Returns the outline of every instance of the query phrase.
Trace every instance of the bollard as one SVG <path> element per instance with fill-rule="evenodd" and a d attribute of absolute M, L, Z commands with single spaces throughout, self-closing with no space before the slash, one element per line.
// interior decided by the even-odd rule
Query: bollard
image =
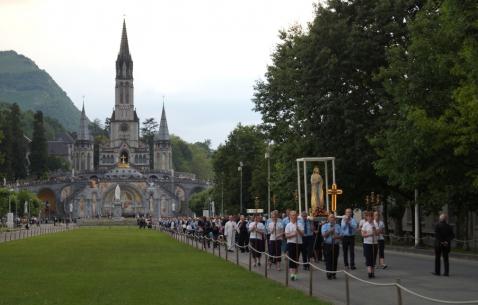
<path fill-rule="evenodd" d="M 252 255 L 251 251 L 247 252 L 249 253 L 249 271 L 251 271 L 252 261 Z"/>
<path fill-rule="evenodd" d="M 398 285 L 396 286 L 397 288 L 397 303 L 398 305 L 402 305 L 402 298 L 401 289 Z M 400 283 L 400 279 L 398 279 L 396 280 L 397 284 L 401 284 Z"/>
<path fill-rule="evenodd" d="M 228 256 L 229 250 L 227 248 L 227 243 L 224 244 L 225 252 L 225 258 L 227 262 L 228 260 Z"/>
<path fill-rule="evenodd" d="M 288 287 L 289 285 L 289 271 L 288 260 L 288 256 L 285 256 L 285 271 L 286 269 L 285 276 L 285 286 Z"/>
<path fill-rule="evenodd" d="M 312 296 L 313 294 L 313 269 L 310 265 L 309 263 L 309 296 Z M 345 279 L 348 280 L 348 278 Z M 349 305 L 348 302 L 347 305 Z M 348 284 L 348 281 L 347 282 Z"/>
<path fill-rule="evenodd" d="M 349 282 L 349 278 L 348 274 L 345 274 L 345 280 L 346 296 L 346 305 L 350 305 L 350 293 Z"/>
<path fill-rule="evenodd" d="M 235 248 L 236 252 L 236 265 L 239 265 L 239 247 L 238 249 L 237 244 Z"/>

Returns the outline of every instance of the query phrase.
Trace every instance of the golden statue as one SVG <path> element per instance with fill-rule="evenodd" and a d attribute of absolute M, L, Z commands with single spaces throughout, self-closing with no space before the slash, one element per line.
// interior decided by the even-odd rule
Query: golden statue
<path fill-rule="evenodd" d="M 319 168 L 316 165 L 311 176 L 311 210 L 316 212 L 317 208 L 320 210 L 324 210 L 324 197 L 323 184 L 323 180 L 320 174 Z"/>

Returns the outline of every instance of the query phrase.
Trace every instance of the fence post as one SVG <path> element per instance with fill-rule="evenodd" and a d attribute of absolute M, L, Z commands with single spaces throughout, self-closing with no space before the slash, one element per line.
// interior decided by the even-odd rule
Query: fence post
<path fill-rule="evenodd" d="M 228 260 L 228 255 L 229 249 L 227 247 L 227 243 L 224 244 L 225 252 L 225 258 L 227 262 Z"/>
<path fill-rule="evenodd" d="M 402 298 L 401 289 L 398 285 L 396 286 L 397 288 L 397 303 L 398 305 L 402 305 Z M 396 280 L 397 284 L 401 284 L 400 283 L 400 279 L 398 279 Z"/>
<path fill-rule="evenodd" d="M 346 304 L 349 305 L 350 305 L 350 293 L 349 282 L 349 278 L 348 274 L 345 274 L 345 278 L 346 294 Z"/>
<path fill-rule="evenodd" d="M 249 253 L 249 264 L 248 265 L 249 271 L 251 271 L 252 259 L 252 255 L 251 251 L 247 252 Z"/>
<path fill-rule="evenodd" d="M 239 265 L 239 249 L 236 244 L 235 248 L 236 252 L 236 265 Z"/>
<path fill-rule="evenodd" d="M 313 294 L 313 269 L 310 265 L 309 263 L 309 296 L 312 296 Z M 348 302 L 347 305 L 349 305 Z"/>
<path fill-rule="evenodd" d="M 268 255 L 264 254 L 264 264 L 265 272 L 264 270 L 265 274 L 265 278 L 268 278 L 268 269 L 267 256 Z"/>
<path fill-rule="evenodd" d="M 213 256 L 215 256 L 215 245 L 213 242 L 213 246 L 212 251 Z"/>
<path fill-rule="evenodd" d="M 285 286 L 288 287 L 289 283 L 289 275 L 288 256 L 285 256 L 285 272 L 286 270 L 285 275 Z"/>
<path fill-rule="evenodd" d="M 218 254 L 220 258 L 221 256 L 221 244 L 219 241 L 218 246 Z"/>

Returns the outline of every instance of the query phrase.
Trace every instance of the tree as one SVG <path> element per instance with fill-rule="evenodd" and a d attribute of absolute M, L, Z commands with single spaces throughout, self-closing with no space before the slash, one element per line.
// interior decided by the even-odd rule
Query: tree
<path fill-rule="evenodd" d="M 239 124 L 229 135 L 225 144 L 219 146 L 213 155 L 213 166 L 215 178 L 214 199 L 215 202 L 221 202 L 222 192 L 224 190 L 224 209 L 230 211 L 230 213 L 237 213 L 240 209 L 240 185 L 241 181 L 238 169 L 240 162 L 243 162 L 242 171 L 242 178 L 243 212 L 248 208 L 254 208 L 256 204 L 256 196 L 259 201 L 259 208 L 266 208 L 267 196 L 267 191 L 266 164 L 264 159 L 264 155 L 266 146 L 264 135 L 256 126 L 243 126 Z"/>
<path fill-rule="evenodd" d="M 141 128 L 141 132 L 143 139 L 144 142 L 148 144 L 149 149 L 150 153 L 149 160 L 150 158 L 150 168 L 154 168 L 154 136 L 159 125 L 155 119 L 156 118 L 146 118 L 143 122 L 143 127 Z"/>
<path fill-rule="evenodd" d="M 466 222 L 468 215 L 467 211 L 476 210 L 476 195 L 478 191 L 476 183 L 478 159 L 474 153 L 478 151 L 477 140 L 478 136 L 477 77 L 478 40 L 476 36 L 478 11 L 475 1 L 428 1 L 409 24 L 410 42 L 407 46 L 395 46 L 389 50 L 389 66 L 380 73 L 384 86 L 393 99 L 391 120 L 373 142 L 381 158 L 374 163 L 380 174 L 388 178 L 389 183 L 409 192 L 414 189 L 420 190 L 420 201 L 427 211 L 436 212 L 445 204 L 449 205 L 450 211 Z M 461 227 L 461 222 L 457 222 L 457 231 L 466 235 L 466 225 Z"/>
<path fill-rule="evenodd" d="M 13 180 L 25 178 L 27 174 L 26 149 L 26 138 L 25 140 L 21 122 L 21 116 L 20 109 L 16 103 L 11 105 L 9 115 L 7 131 L 7 134 L 10 138 L 6 141 L 9 148 L 8 154 L 7 152 L 8 159 L 11 159 L 10 165 L 11 167 L 11 171 L 10 176 Z"/>
<path fill-rule="evenodd" d="M 45 177 L 48 170 L 48 150 L 47 143 L 45 135 L 45 130 L 43 124 L 43 114 L 41 111 L 37 111 L 34 117 L 34 121 L 33 136 L 31 144 L 31 152 L 30 156 L 31 168 L 31 173 L 38 178 Z"/>
<path fill-rule="evenodd" d="M 208 205 L 210 203 L 212 196 L 212 189 L 207 189 L 197 193 L 194 193 L 191 197 L 189 201 L 189 208 L 197 215 L 201 215 L 202 217 L 202 211 L 209 208 Z"/>
<path fill-rule="evenodd" d="M 336 156 L 337 183 L 345 190 L 338 208 L 361 205 L 366 194 L 373 191 L 386 195 L 392 192 L 385 179 L 377 175 L 372 164 L 378 157 L 369 140 L 381 128 L 386 116 L 382 111 L 386 97 L 381 80 L 376 79 L 376 75 L 387 62 L 387 49 L 395 45 L 400 45 L 408 34 L 405 22 L 414 11 L 416 1 L 409 0 L 363 1 L 359 0 L 353 1 L 329 0 L 326 4 L 317 6 L 315 18 L 306 31 L 296 26 L 279 34 L 281 40 L 272 56 L 272 63 L 267 69 L 265 79 L 256 83 L 254 96 L 255 110 L 261 113 L 263 122 L 261 126 L 269 139 L 275 142 L 278 159 L 274 165 L 278 170 L 274 178 L 282 182 L 287 189 L 281 191 L 281 197 L 289 202 L 296 187 L 295 158 L 303 156 Z"/>

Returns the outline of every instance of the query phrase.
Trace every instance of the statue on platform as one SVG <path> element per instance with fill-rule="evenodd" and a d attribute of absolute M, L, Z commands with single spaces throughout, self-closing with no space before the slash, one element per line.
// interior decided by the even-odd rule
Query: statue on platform
<path fill-rule="evenodd" d="M 324 210 L 324 197 L 323 184 L 323 180 L 320 174 L 319 168 L 316 165 L 311 176 L 311 210 L 316 212 L 317 208 L 320 210 Z"/>
<path fill-rule="evenodd" d="M 119 184 L 118 184 L 115 189 L 115 194 L 114 192 L 115 197 L 115 201 L 119 201 L 120 199 L 121 194 L 121 190 Z"/>

